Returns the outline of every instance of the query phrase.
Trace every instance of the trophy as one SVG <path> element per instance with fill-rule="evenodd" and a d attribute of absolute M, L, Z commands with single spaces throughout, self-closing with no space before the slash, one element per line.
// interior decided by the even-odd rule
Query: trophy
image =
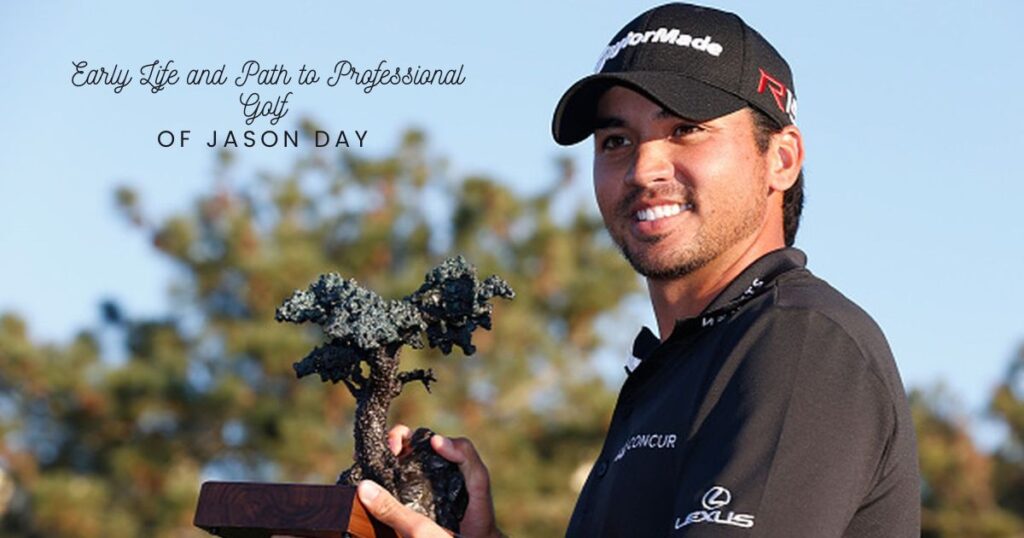
<path fill-rule="evenodd" d="M 390 536 L 390 530 L 370 519 L 355 498 L 355 485 L 362 479 L 372 479 L 393 494 L 399 501 L 456 533 L 468 501 L 464 480 L 456 465 L 437 455 L 429 444 L 433 432 L 421 427 L 413 433 L 409 449 L 396 456 L 386 444 L 388 408 L 406 384 L 420 382 L 428 391 L 436 379 L 431 369 L 399 370 L 401 347 L 423 348 L 424 342 L 448 355 L 456 345 L 468 356 L 476 352 L 471 340 L 474 329 L 491 327 L 492 297 L 514 298 L 514 292 L 506 282 L 495 275 L 479 282 L 475 268 L 460 256 L 449 259 L 429 272 L 420 289 L 400 300 L 386 300 L 352 280 L 333 274 L 322 275 L 305 290 L 295 291 L 276 311 L 277 321 L 320 325 L 326 340 L 293 366 L 299 378 L 317 373 L 323 382 L 342 383 L 356 399 L 355 462 L 341 474 L 335 486 L 209 482 L 203 484 L 194 524 L 214 534 L 227 537 L 269 537 L 279 535 L 309 537 Z"/>

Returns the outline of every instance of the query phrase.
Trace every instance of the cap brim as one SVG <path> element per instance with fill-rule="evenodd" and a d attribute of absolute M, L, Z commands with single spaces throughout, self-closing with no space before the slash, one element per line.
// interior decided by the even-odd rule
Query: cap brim
<path fill-rule="evenodd" d="M 598 101 L 607 89 L 613 86 L 624 86 L 643 94 L 669 111 L 683 118 L 698 121 L 705 121 L 731 113 L 747 106 L 747 102 L 719 88 L 683 75 L 673 73 L 636 71 L 617 73 L 600 73 L 583 78 L 567 90 L 558 103 L 553 118 L 552 131 L 555 141 L 562 145 L 570 145 L 580 142 L 593 133 Z"/>

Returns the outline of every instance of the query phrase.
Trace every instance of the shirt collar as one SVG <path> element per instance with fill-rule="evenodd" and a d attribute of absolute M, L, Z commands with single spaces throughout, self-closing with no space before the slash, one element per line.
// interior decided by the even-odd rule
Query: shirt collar
<path fill-rule="evenodd" d="M 726 318 L 742 304 L 774 285 L 778 276 L 791 270 L 804 267 L 806 263 L 806 254 L 795 248 L 782 248 L 768 253 L 757 259 L 745 269 L 719 293 L 698 317 L 677 320 L 672 334 L 680 333 L 683 325 L 694 323 L 700 328 L 711 326 Z M 633 353 L 635 359 L 642 360 L 650 356 L 662 341 L 645 325 L 634 340 Z M 628 364 L 636 364 L 636 361 L 630 360 Z M 627 372 L 636 367 L 631 368 L 627 364 Z"/>

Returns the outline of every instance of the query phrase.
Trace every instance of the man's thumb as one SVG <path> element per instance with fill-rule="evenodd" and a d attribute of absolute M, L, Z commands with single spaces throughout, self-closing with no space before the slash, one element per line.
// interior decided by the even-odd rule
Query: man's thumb
<path fill-rule="evenodd" d="M 391 526 L 398 522 L 390 521 L 396 517 L 396 513 L 400 505 L 396 499 L 380 486 L 374 482 L 369 480 L 363 480 L 358 484 L 357 493 L 361 502 L 366 508 L 369 513 L 382 522 Z"/>
<path fill-rule="evenodd" d="M 357 490 L 357 495 L 369 514 L 381 522 L 395 530 L 400 536 L 425 538 L 432 537 L 440 537 L 449 538 L 451 534 L 435 524 L 432 520 L 403 505 L 381 486 L 369 480 L 364 480 L 359 483 Z"/>

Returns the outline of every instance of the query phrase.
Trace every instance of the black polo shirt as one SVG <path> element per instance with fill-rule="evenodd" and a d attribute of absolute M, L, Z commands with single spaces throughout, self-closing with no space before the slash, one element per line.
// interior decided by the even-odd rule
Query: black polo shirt
<path fill-rule="evenodd" d="M 700 316 L 678 321 L 671 336 L 663 343 L 646 327 L 635 340 L 634 353 L 641 361 L 622 386 L 605 443 L 580 495 L 566 535 L 573 537 L 759 537 L 763 538 L 912 537 L 920 536 L 920 490 L 914 429 L 903 386 L 885 338 L 875 323 L 864 311 L 805 268 L 806 256 L 797 249 L 782 249 L 760 258 L 731 283 Z"/>

